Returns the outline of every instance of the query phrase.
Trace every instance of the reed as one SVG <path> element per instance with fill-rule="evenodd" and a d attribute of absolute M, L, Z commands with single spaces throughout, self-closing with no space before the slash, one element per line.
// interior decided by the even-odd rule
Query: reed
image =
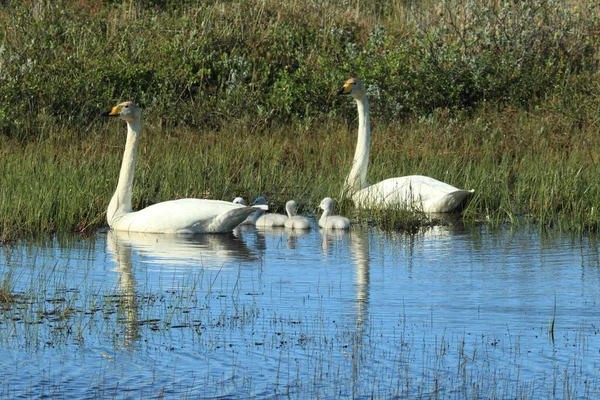
<path fill-rule="evenodd" d="M 229 200 L 239 195 L 249 198 L 266 195 L 273 210 L 280 211 L 290 197 L 298 201 L 301 213 L 313 212 L 324 196 L 337 198 L 354 150 L 356 111 L 353 102 L 332 95 L 348 75 L 357 74 L 368 84 L 371 103 L 373 134 L 368 182 L 410 174 L 428 175 L 459 187 L 477 190 L 463 211 L 464 221 L 517 222 L 524 217 L 547 227 L 596 232 L 600 221 L 597 210 L 600 188 L 596 182 L 598 95 L 598 42 L 594 39 L 600 26 L 600 11 L 593 1 L 534 1 L 525 4 L 455 0 L 419 2 L 324 2 L 285 3 L 245 0 L 240 3 L 199 4 L 188 0 L 176 6 L 167 2 L 115 4 L 108 2 L 3 2 L 0 9 L 0 224 L 2 241 L 33 234 L 70 231 L 91 232 L 105 225 L 104 210 L 114 190 L 124 142 L 124 127 L 115 121 L 102 121 L 97 115 L 119 100 L 134 99 L 144 108 L 144 127 L 134 190 L 134 209 L 173 198 L 194 197 Z M 410 230 L 441 221 L 403 213 L 365 213 L 342 201 L 337 210 L 354 218 L 356 223 L 374 223 L 386 229 Z"/>
<path fill-rule="evenodd" d="M 517 222 L 522 217 L 546 227 L 579 230 L 598 230 L 600 185 L 594 172 L 600 150 L 593 139 L 597 128 L 563 130 L 560 119 L 549 121 L 544 114 L 510 112 L 486 113 L 465 121 L 438 120 L 430 121 L 412 120 L 402 124 L 374 126 L 369 181 L 376 181 L 394 176 L 424 174 L 476 192 L 462 212 L 463 221 Z M 197 131 L 180 127 L 167 132 L 150 118 L 140 140 L 133 199 L 135 209 L 174 198 L 194 197 L 230 200 L 240 195 L 250 199 L 260 196 L 269 197 L 273 211 L 282 211 L 286 201 L 294 197 L 303 213 L 314 213 L 321 199 L 327 196 L 338 198 L 353 155 L 356 131 L 340 118 L 303 127 L 294 124 L 272 125 L 254 133 L 234 123 L 217 131 Z M 118 121 L 98 122 L 93 134 L 75 141 L 64 126 L 56 127 L 57 133 L 37 142 L 25 143 L 5 138 L 1 151 L 4 174 L 0 178 L 3 189 L 0 193 L 0 223 L 3 241 L 37 233 L 64 231 L 91 232 L 106 225 L 104 212 L 115 188 L 124 145 L 125 127 Z M 354 218 L 356 223 L 374 223 L 386 229 L 411 231 L 420 226 L 444 222 L 439 219 L 401 212 L 356 211 L 350 202 L 340 201 L 335 210 Z"/>

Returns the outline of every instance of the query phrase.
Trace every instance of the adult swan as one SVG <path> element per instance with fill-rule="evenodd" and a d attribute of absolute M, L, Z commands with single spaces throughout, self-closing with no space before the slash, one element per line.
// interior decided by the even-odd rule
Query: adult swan
<path fill-rule="evenodd" d="M 387 179 L 372 185 L 366 183 L 370 145 L 370 127 L 368 101 L 364 84 L 356 78 L 350 78 L 338 92 L 337 95 L 350 95 L 356 100 L 359 118 L 358 137 L 356 149 L 351 170 L 347 178 L 344 189 L 346 193 L 350 195 L 355 205 L 361 208 L 390 208 L 394 207 L 417 210 L 425 212 L 437 212 L 442 213 L 454 211 L 475 190 L 462 190 L 427 176 L 415 175 Z"/>
<path fill-rule="evenodd" d="M 249 207 L 224 201 L 197 199 L 182 199 L 163 202 L 152 205 L 144 209 L 133 212 L 131 204 L 137 144 L 141 125 L 141 110 L 134 102 L 124 102 L 114 107 L 108 112 L 102 114 L 102 116 L 117 117 L 127 122 L 127 138 L 117 188 L 109 204 L 107 211 L 107 220 L 110 227 L 115 230 L 120 231 L 155 233 L 218 233 L 231 231 L 251 214 L 261 207 Z"/>

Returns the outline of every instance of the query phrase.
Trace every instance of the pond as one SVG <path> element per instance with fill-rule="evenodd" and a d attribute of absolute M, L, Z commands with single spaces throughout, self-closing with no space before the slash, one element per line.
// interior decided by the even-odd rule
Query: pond
<path fill-rule="evenodd" d="M 232 234 L 187 237 L 100 232 L 90 238 L 58 237 L 41 242 L 22 242 L 0 248 L 1 291 L 0 348 L 0 397 L 5 398 L 397 398 L 598 398 L 600 394 L 600 258 L 598 238 L 541 232 L 528 226 L 517 229 L 454 225 L 432 228 L 417 234 L 387 234 L 375 229 L 354 226 L 347 232 L 322 232 L 315 226 L 309 232 L 239 228 Z"/>

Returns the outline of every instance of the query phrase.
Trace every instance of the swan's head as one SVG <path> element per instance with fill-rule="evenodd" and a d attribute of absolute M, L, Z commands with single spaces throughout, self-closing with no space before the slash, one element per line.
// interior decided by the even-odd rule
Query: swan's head
<path fill-rule="evenodd" d="M 352 77 L 346 81 L 342 88 L 336 93 L 339 95 L 350 95 L 356 99 L 362 98 L 366 94 L 366 90 L 365 86 L 363 82 L 356 78 Z"/>
<path fill-rule="evenodd" d="M 267 204 L 267 200 L 263 197 L 259 197 L 251 204 L 254 205 L 265 205 Z"/>
<path fill-rule="evenodd" d="M 245 205 L 246 204 L 244 198 L 240 197 L 235 197 L 237 198 L 234 198 L 232 202 L 235 204 Z"/>
<path fill-rule="evenodd" d="M 134 102 L 130 101 L 126 101 L 119 104 L 115 106 L 108 112 L 103 113 L 102 116 L 113 117 L 118 117 L 128 122 L 132 122 L 140 119 L 141 115 L 141 110 Z"/>
<path fill-rule="evenodd" d="M 296 203 L 294 200 L 289 200 L 286 204 L 286 210 L 289 215 L 292 216 L 296 215 L 297 204 Z"/>
<path fill-rule="evenodd" d="M 332 198 L 326 197 L 321 202 L 319 206 L 319 208 L 325 211 L 329 211 L 333 210 L 334 203 Z"/>

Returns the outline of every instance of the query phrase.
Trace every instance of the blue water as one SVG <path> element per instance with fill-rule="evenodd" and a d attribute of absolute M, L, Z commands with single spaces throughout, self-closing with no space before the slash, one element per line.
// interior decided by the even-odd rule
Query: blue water
<path fill-rule="evenodd" d="M 538 230 L 458 226 L 429 229 L 416 235 L 386 234 L 374 229 L 354 227 L 348 232 L 323 232 L 316 228 L 302 234 L 282 230 L 240 229 L 233 234 L 184 237 L 101 232 L 90 238 L 67 237 L 41 242 L 26 242 L 0 248 L 1 285 L 15 295 L 15 303 L 0 304 L 0 395 L 4 398 L 411 398 L 600 398 L 600 262 L 598 238 L 555 233 L 540 234 Z"/>

